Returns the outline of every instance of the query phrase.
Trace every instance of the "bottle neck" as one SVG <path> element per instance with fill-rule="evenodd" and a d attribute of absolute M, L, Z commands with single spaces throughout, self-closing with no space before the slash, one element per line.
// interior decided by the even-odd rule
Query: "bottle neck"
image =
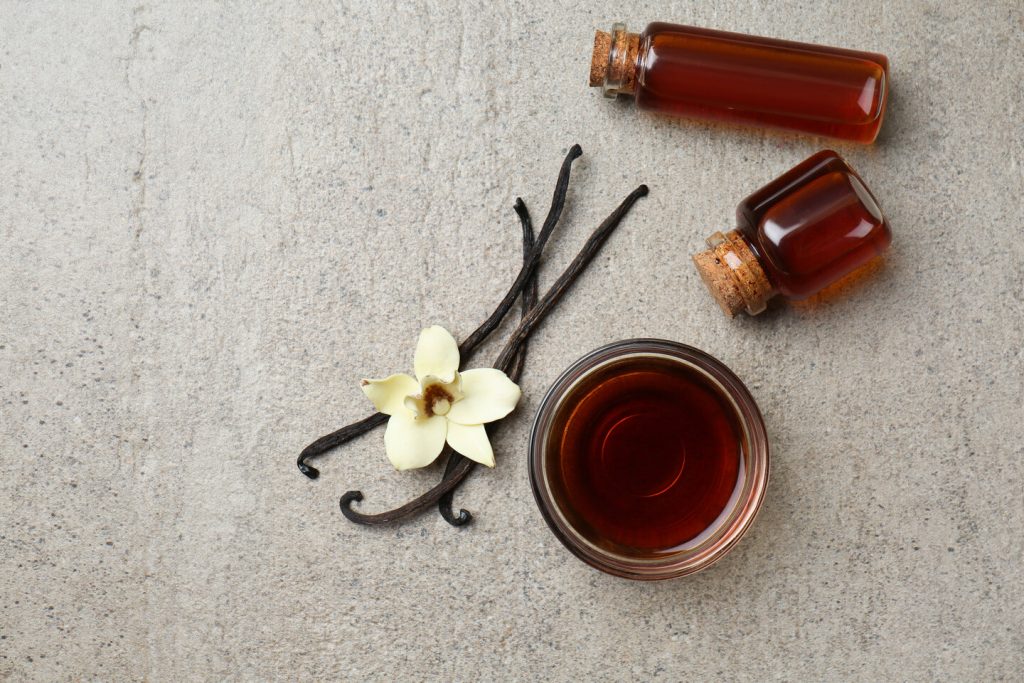
<path fill-rule="evenodd" d="M 634 95 L 636 90 L 638 57 L 640 49 L 640 34 L 627 32 L 625 23 L 615 23 L 610 32 L 597 31 L 592 56 L 589 85 L 593 87 L 601 87 L 605 97 L 613 98 L 619 95 Z"/>
<path fill-rule="evenodd" d="M 755 315 L 765 310 L 767 302 L 776 292 L 767 277 L 763 268 L 750 244 L 739 230 L 732 230 L 726 233 L 716 232 L 706 240 L 709 249 L 693 256 L 694 262 L 706 285 L 725 313 L 731 317 L 744 311 L 751 315 Z"/>

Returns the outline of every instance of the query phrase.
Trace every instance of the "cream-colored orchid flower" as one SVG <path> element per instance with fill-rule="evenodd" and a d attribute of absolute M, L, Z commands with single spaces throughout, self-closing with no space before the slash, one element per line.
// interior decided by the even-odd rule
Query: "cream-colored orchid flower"
<path fill-rule="evenodd" d="M 415 379 L 405 374 L 395 374 L 380 380 L 362 379 L 362 389 L 379 411 L 390 416 L 384 437 L 386 454 L 398 471 L 429 465 L 438 457 L 446 441 L 458 453 L 488 467 L 494 467 L 494 455 L 483 424 L 503 418 L 514 409 L 521 395 L 520 388 L 500 370 L 486 368 L 458 372 L 460 360 L 458 345 L 450 333 L 442 327 L 433 326 L 421 331 L 416 349 L 414 362 Z"/>

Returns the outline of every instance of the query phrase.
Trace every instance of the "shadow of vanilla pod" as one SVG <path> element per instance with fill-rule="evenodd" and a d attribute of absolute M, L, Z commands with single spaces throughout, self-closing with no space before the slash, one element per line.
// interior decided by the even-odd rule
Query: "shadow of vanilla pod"
<path fill-rule="evenodd" d="M 565 203 L 572 163 L 583 153 L 579 145 L 572 145 L 562 163 L 549 211 L 539 233 L 535 238 L 531 217 L 522 199 L 517 199 L 515 206 L 523 237 L 523 264 L 515 280 L 493 313 L 473 333 L 457 346 L 457 355 L 462 360 L 468 359 L 507 315 L 517 300 L 521 301 L 521 319 L 492 365 L 506 375 L 511 382 L 518 382 L 524 366 L 529 338 L 594 258 L 637 200 L 648 193 L 647 185 L 641 185 L 631 192 L 593 232 L 577 255 L 542 297 L 537 294 L 536 271 L 547 243 L 559 221 Z M 452 494 L 473 469 L 476 463 L 454 451 L 450 443 L 440 452 L 448 458 L 442 481 L 417 498 L 395 509 L 375 514 L 362 513 L 353 508 L 352 504 L 363 500 L 362 491 L 350 490 L 340 498 L 340 508 L 346 518 L 358 524 L 377 525 L 403 521 L 436 504 L 441 515 L 453 526 L 464 525 L 472 516 L 462 509 L 457 516 L 452 510 Z M 319 471 L 308 462 L 388 421 L 388 415 L 379 412 L 317 439 L 302 450 L 297 460 L 298 469 L 311 480 L 319 477 Z M 421 396 L 405 396 L 416 409 L 430 412 L 439 405 L 448 410 L 456 409 L 456 394 L 448 389 L 452 382 L 424 382 L 424 391 L 440 386 L 447 394 L 432 396 L 428 402 Z M 417 464 L 435 453 L 418 454 L 408 459 L 396 452 L 388 452 L 392 462 Z M 474 451 L 477 461 L 491 463 L 489 443 L 486 450 Z M 484 424 L 489 435 L 495 423 Z"/>

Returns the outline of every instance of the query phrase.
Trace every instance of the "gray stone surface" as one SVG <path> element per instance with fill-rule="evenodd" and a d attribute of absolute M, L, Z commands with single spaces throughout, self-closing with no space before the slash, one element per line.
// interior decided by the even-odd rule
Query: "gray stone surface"
<path fill-rule="evenodd" d="M 0 520 L 0 679 L 708 680 L 1020 680 L 1024 673 L 1024 407 L 1024 249 L 1022 245 L 1024 20 L 1020 2 L 738 3 L 319 3 L 235 4 L 5 3 L 0 15 Z M 632 336 L 661 336 L 696 345 L 719 357 L 746 380 L 763 409 L 772 439 L 774 470 L 766 505 L 749 535 L 724 562 L 695 577 L 650 586 L 606 577 L 574 560 L 547 530 L 531 498 L 524 461 L 528 425 L 544 389 L 569 362 L 599 344 Z M 548 284 L 617 199 L 641 181 L 652 190 L 536 337 L 523 383 L 525 400 L 496 441 L 498 468 L 475 473 L 456 501 L 477 515 L 472 527 L 455 531 L 432 513 L 396 529 L 359 529 L 340 518 L 336 499 L 346 488 L 363 488 L 368 511 L 403 501 L 433 483 L 439 472 L 393 473 L 377 431 L 323 461 L 319 482 L 300 477 L 292 460 L 309 439 L 368 413 L 357 379 L 408 369 L 418 329 L 437 322 L 463 337 L 488 313 L 515 273 L 521 247 L 511 204 L 518 194 L 542 216 L 560 158 L 573 141 L 583 146 L 567 211 L 541 275 Z M 585 82 L 592 31 L 618 18 L 636 26 L 658 19 L 883 51 L 892 58 L 894 98 L 882 139 L 873 146 L 664 120 L 604 101 Z M 884 267 L 837 298 L 731 322 L 720 315 L 688 261 L 707 233 L 729 225 L 738 199 L 823 146 L 838 148 L 872 185 L 891 221 L 896 240 Z"/>

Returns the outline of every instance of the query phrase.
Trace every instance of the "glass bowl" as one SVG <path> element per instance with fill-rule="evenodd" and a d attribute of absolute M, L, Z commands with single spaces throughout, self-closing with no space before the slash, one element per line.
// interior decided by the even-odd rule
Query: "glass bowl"
<path fill-rule="evenodd" d="M 658 580 L 679 577 L 705 569 L 723 557 L 747 531 L 762 504 L 769 476 L 769 447 L 762 416 L 750 393 L 738 377 L 722 363 L 701 350 L 672 341 L 653 339 L 632 339 L 613 343 L 595 350 L 576 361 L 555 381 L 542 400 L 532 428 L 529 447 L 529 469 L 532 488 L 542 515 L 553 532 L 568 549 L 587 564 L 613 575 L 637 580 Z M 577 514 L 567 505 L 568 496 L 553 479 L 552 469 L 569 461 L 559 461 L 561 449 L 552 446 L 553 431 L 568 425 L 566 415 L 582 401 L 581 392 L 592 391 L 595 378 L 614 377 L 619 368 L 635 367 L 637 363 L 680 364 L 679 370 L 698 378 L 702 385 L 719 394 L 722 412 L 733 411 L 727 418 L 734 424 L 739 458 L 735 485 L 720 514 L 701 533 L 662 552 L 653 553 L 594 538 L 593 528 L 585 532 Z"/>

